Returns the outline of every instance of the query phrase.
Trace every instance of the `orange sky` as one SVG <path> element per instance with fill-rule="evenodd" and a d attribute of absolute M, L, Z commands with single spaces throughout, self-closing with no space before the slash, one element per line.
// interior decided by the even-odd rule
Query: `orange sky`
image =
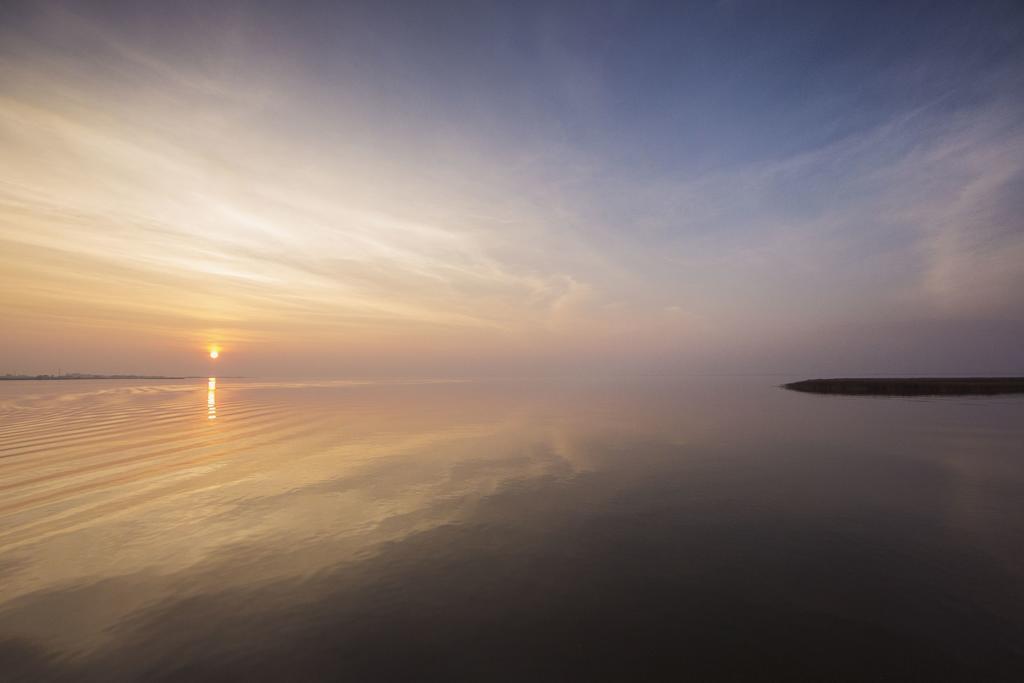
<path fill-rule="evenodd" d="M 0 31 L 0 306 L 3 317 L 0 372 L 120 372 L 206 374 L 210 344 L 221 346 L 220 372 L 246 374 L 492 374 L 541 372 L 868 369 L 968 368 L 971 357 L 1009 367 L 1022 362 L 1013 342 L 1023 326 L 1024 240 L 1011 201 L 1024 159 L 1017 104 L 995 81 L 964 110 L 893 98 L 867 124 L 849 120 L 850 134 L 834 135 L 838 120 L 821 107 L 843 90 L 765 104 L 786 108 L 780 124 L 732 105 L 686 117 L 721 95 L 720 82 L 692 73 L 666 93 L 654 88 L 635 106 L 659 122 L 655 130 L 636 125 L 624 103 L 632 85 L 604 60 L 566 38 L 537 53 L 496 54 L 502 35 L 454 36 L 449 44 L 372 13 L 337 24 L 352 36 L 318 42 L 317 27 L 254 14 L 91 15 L 84 7 L 26 9 Z M 787 122 L 811 118 L 822 133 L 816 137 Z M 374 34 L 395 35 L 379 44 L 359 37 Z M 712 55 L 725 64 L 733 51 Z"/>

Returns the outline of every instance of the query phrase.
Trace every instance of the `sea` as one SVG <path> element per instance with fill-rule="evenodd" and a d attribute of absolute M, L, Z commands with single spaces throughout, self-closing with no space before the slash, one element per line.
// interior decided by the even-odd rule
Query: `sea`
<path fill-rule="evenodd" d="M 655 681 L 1024 681 L 1024 397 L 851 397 L 790 392 L 773 376 L 348 381 L 284 379 L 0 381 L 0 681 Z"/>

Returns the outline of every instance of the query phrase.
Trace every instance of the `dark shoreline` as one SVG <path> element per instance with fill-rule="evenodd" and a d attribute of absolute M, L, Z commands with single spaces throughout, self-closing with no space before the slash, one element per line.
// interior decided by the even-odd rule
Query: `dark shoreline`
<path fill-rule="evenodd" d="M 947 378 L 930 377 L 926 378 L 844 378 L 812 379 L 789 383 L 782 385 L 786 389 L 810 393 L 852 395 L 928 396 L 985 395 L 1024 393 L 1024 377 L 977 377 Z"/>

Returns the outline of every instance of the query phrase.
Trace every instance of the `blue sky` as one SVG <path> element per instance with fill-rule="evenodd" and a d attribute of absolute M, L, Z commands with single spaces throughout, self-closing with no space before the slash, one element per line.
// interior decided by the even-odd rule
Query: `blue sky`
<path fill-rule="evenodd" d="M 732 3 L 32 3 L 10 7 L 0 32 L 0 279 L 3 311 L 17 331 L 1 342 L 9 370 L 47 370 L 57 357 L 81 370 L 189 372 L 201 347 L 222 345 L 224 365 L 249 374 L 460 374 L 726 371 L 815 373 L 1024 371 L 1024 174 L 1024 12 L 1017 3 Z"/>

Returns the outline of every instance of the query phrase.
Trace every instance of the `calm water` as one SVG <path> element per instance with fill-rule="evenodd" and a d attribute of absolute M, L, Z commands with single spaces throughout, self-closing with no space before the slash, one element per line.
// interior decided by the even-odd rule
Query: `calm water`
<path fill-rule="evenodd" d="M 788 393 L 764 378 L 655 381 L 374 384 L 245 381 L 0 383 L 0 680 L 270 680 L 316 678 L 344 680 L 768 680 L 1024 680 L 1024 398 L 948 399 L 847 398 Z"/>

